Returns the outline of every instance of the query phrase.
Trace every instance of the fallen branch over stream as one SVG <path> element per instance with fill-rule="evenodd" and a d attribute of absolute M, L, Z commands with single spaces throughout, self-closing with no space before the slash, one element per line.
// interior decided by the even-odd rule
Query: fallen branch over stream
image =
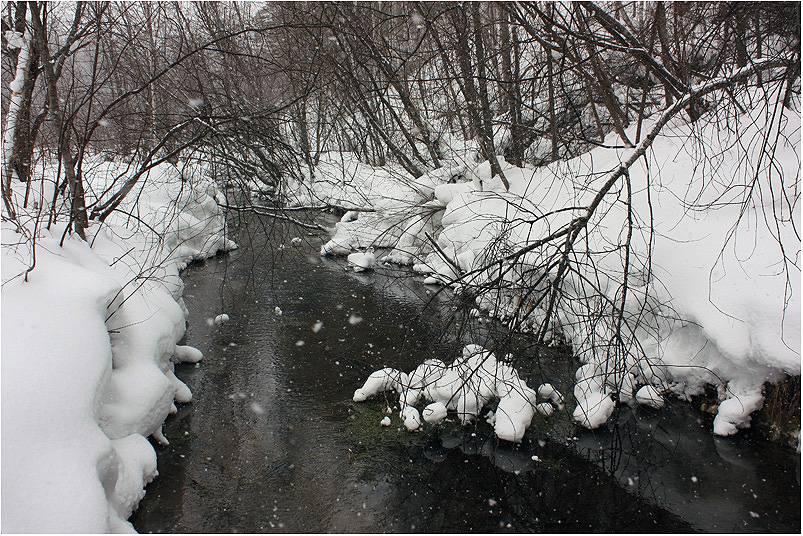
<path fill-rule="evenodd" d="M 300 226 L 308 229 L 312 229 L 329 232 L 329 229 L 316 223 L 310 223 L 304 222 L 286 215 L 281 212 L 285 209 L 273 209 L 278 212 L 274 212 L 269 208 L 265 207 L 243 206 L 235 206 L 221 203 L 217 204 L 223 209 L 239 211 L 240 212 L 251 212 L 261 216 L 266 216 L 293 223 Z"/>

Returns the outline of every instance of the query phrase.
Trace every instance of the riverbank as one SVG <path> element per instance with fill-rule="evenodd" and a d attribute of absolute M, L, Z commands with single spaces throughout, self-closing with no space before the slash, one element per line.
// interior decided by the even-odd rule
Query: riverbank
<path fill-rule="evenodd" d="M 487 313 L 524 331 L 540 332 L 548 339 L 569 341 L 582 364 L 573 393 L 578 403 L 575 420 L 593 429 L 606 423 L 616 404 L 634 401 L 639 388 L 651 389 L 650 402 L 660 406 L 668 396 L 687 400 L 704 394 L 707 387 L 716 388 L 714 434 L 731 435 L 751 425 L 751 416 L 764 405 L 766 387 L 800 375 L 800 323 L 799 208 L 796 195 L 800 148 L 800 114 L 756 96 L 747 102 L 734 130 L 723 131 L 715 120 L 689 124 L 679 118 L 669 123 L 645 156 L 629 169 L 627 180 L 602 197 L 590 221 L 585 212 L 608 177 L 630 153 L 628 149 L 600 147 L 574 159 L 534 169 L 514 167 L 500 160 L 509 188 L 491 174 L 489 162 L 477 163 L 471 154 L 454 154 L 444 159 L 452 164 L 415 179 L 395 169 L 370 168 L 345 156 L 324 159 L 311 184 L 299 189 L 297 202 L 322 201 L 373 212 L 348 213 L 320 252 L 337 255 L 374 248 L 391 248 L 378 259 L 411 265 L 435 284 L 448 285 L 476 299 L 477 314 Z M 563 237 L 576 222 L 584 222 L 585 230 L 574 244 L 567 271 L 561 272 Z M 333 179 L 335 162 L 345 162 L 343 174 L 374 195 L 348 198 L 349 190 Z M 559 279 L 560 300 L 554 303 L 550 295 L 554 280 Z M 771 149 L 775 166 L 762 164 Z"/>
<path fill-rule="evenodd" d="M 454 419 L 412 434 L 404 428 L 390 397 L 353 404 L 350 396 L 372 370 L 391 365 L 409 370 L 428 357 L 448 358 L 470 339 L 488 346 L 508 341 L 517 356 L 527 354 L 526 336 L 515 340 L 497 320 L 469 316 L 455 306 L 453 291 L 423 284 L 423 277 L 399 265 L 378 265 L 373 272 L 353 272 L 345 259 L 318 256 L 322 238 L 298 229 L 278 233 L 276 221 L 244 223 L 238 251 L 191 267 L 185 274 L 188 319 L 187 342 L 206 354 L 202 366 L 178 365 L 175 373 L 193 390 L 194 402 L 166 421 L 166 436 L 177 439 L 167 447 L 156 445 L 161 476 L 149 485 L 147 495 L 130 520 L 140 532 L 290 532 L 297 533 L 426 532 L 660 532 L 799 531 L 799 456 L 761 440 L 749 431 L 728 439 L 711 435 L 712 417 L 695 412 L 688 403 L 670 403 L 661 411 L 622 407 L 605 427 L 589 432 L 573 424 L 567 411 L 539 416 L 519 445 L 497 441 L 485 421 L 464 428 Z M 572 380 L 577 361 L 556 347 L 551 355 L 521 373 L 529 379 L 556 378 L 559 390 Z M 220 326 L 205 322 L 217 310 L 227 310 L 232 320 Z M 391 427 L 380 424 L 388 416 Z"/>
<path fill-rule="evenodd" d="M 65 234 L 64 224 L 57 221 L 47 229 L 47 208 L 58 174 L 52 169 L 29 192 L 19 191 L 19 228 L 5 221 L 2 230 L 2 499 L 4 532 L 131 532 L 132 526 L 126 521 L 145 493 L 144 488 L 157 474 L 156 455 L 148 437 L 167 443 L 161 427 L 168 414 L 176 411 L 175 403 L 189 402 L 193 394 L 174 374 L 174 362 L 195 362 L 203 357 L 196 349 L 178 344 L 184 333 L 187 310 L 182 299 L 183 285 L 178 273 L 187 263 L 237 246 L 225 238 L 224 219 L 214 199 L 215 187 L 197 166 L 176 167 L 162 163 L 143 177 L 137 190 L 106 223 L 93 223 L 87 231 L 87 241 Z M 85 180 L 98 191 L 126 174 L 125 166 L 87 158 Z"/>

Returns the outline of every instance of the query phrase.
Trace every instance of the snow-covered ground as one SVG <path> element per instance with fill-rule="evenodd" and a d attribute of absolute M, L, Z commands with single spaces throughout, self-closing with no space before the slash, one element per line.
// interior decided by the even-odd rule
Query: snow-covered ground
<path fill-rule="evenodd" d="M 183 284 L 178 273 L 187 263 L 237 246 L 224 236 L 224 219 L 214 199 L 216 190 L 199 165 L 159 165 L 143 177 L 116 213 L 102 223 L 93 223 L 87 231 L 87 242 L 69 235 L 60 246 L 65 224 L 59 221 L 47 229 L 46 209 L 53 195 L 53 168 L 46 169 L 45 180 L 32 184 L 26 209 L 20 210 L 19 227 L 4 221 L 2 230 L 2 531 L 6 532 L 133 532 L 127 519 L 145 494 L 144 486 L 156 476 L 156 454 L 147 437 L 166 442 L 160 427 L 177 404 L 191 401 L 191 391 L 173 374 L 174 362 L 196 362 L 203 357 L 195 348 L 177 345 L 184 334 L 187 311 L 182 300 Z M 95 193 L 122 182 L 134 172 L 123 165 L 93 157 L 84 165 L 90 203 Z M 24 189 L 18 190 L 17 206 L 22 206 Z"/>
<path fill-rule="evenodd" d="M 727 436 L 750 424 L 750 414 L 762 406 L 764 382 L 777 383 L 785 374 L 800 375 L 800 114 L 754 93 L 736 122 L 706 117 L 691 125 L 679 117 L 667 124 L 646 155 L 629 169 L 630 194 L 623 180 L 607 195 L 575 245 L 577 263 L 562 284 L 563 304 L 558 316 L 560 330 L 584 365 L 577 373 L 574 419 L 591 429 L 605 423 L 615 407 L 611 394 L 621 401 L 659 407 L 668 393 L 684 398 L 701 393 L 708 384 L 718 387 L 721 401 L 713 432 Z M 424 194 L 406 203 L 417 207 L 438 205 L 443 208 L 441 222 L 426 231 L 416 226 L 416 218 L 377 221 L 362 214 L 354 221 L 338 223 L 333 239 L 321 249 L 323 254 L 343 254 L 368 247 L 396 246 L 384 259 L 414 265 L 415 270 L 430 275 L 430 281 L 478 289 L 499 272 L 482 268 L 502 255 L 512 254 L 566 226 L 585 211 L 610 172 L 629 156 L 631 149 L 598 148 L 579 157 L 536 169 L 516 168 L 499 160 L 511 187 L 506 191 L 498 177 L 491 177 L 489 163 L 466 164 L 460 173 L 468 180 L 449 185 L 454 169 L 436 170 L 418 180 L 434 187 L 434 199 Z M 522 294 L 543 272 L 543 261 L 564 243 L 555 239 L 549 247 L 537 248 L 502 266 L 507 271 L 501 284 L 479 296 L 477 307 L 505 320 L 529 312 L 523 329 L 539 325 L 544 316 L 543 304 L 528 303 Z M 633 218 L 625 318 L 634 329 L 627 339 L 628 354 L 610 356 L 603 350 L 614 337 L 616 317 L 611 304 L 621 304 L 624 273 L 623 244 L 628 233 L 628 217 Z M 361 237 L 392 236 L 387 226 L 394 226 L 405 239 L 372 242 Z M 351 197 L 349 208 L 366 208 L 358 199 Z M 434 236 L 437 249 L 429 243 L 424 233 Z M 631 195 L 633 212 L 627 212 L 627 195 Z M 635 125 L 627 134 L 635 140 Z M 613 135 L 607 145 L 617 145 Z"/>

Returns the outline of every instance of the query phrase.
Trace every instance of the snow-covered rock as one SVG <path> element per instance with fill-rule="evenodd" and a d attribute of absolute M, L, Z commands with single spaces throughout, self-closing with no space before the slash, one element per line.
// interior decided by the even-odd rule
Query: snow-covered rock
<path fill-rule="evenodd" d="M 638 404 L 647 406 L 655 409 L 659 409 L 664 406 L 664 400 L 662 396 L 654 386 L 650 385 L 645 385 L 638 390 L 635 396 L 635 398 Z"/>
<path fill-rule="evenodd" d="M 442 421 L 447 415 L 447 408 L 442 402 L 438 401 L 439 402 L 434 402 L 425 407 L 422 413 L 422 416 L 425 422 L 432 424 Z"/>
<path fill-rule="evenodd" d="M 549 383 L 545 383 L 538 387 L 538 395 L 542 398 L 549 400 L 555 404 L 555 405 L 562 404 L 564 401 L 563 395 L 558 391 Z"/>
<path fill-rule="evenodd" d="M 349 223 L 347 222 L 352 222 L 357 220 L 359 216 L 359 212 L 357 211 L 351 210 L 353 211 L 348 211 L 341 217 L 340 222 Z"/>
<path fill-rule="evenodd" d="M 573 419 L 585 428 L 594 429 L 604 424 L 613 412 L 615 407 L 615 403 L 608 394 L 596 391 L 590 393 L 579 401 L 573 414 Z"/>
<path fill-rule="evenodd" d="M 404 424 L 408 431 L 415 431 L 420 429 L 421 425 L 421 417 L 417 409 L 411 406 L 407 406 L 401 410 L 400 415 L 402 419 Z"/>
<path fill-rule="evenodd" d="M 408 384 L 409 381 L 406 374 L 395 369 L 391 368 L 384 368 L 373 373 L 368 377 L 362 387 L 356 390 L 353 396 L 354 402 L 361 402 L 374 395 L 389 390 L 395 390 L 401 394 L 404 385 Z"/>
<path fill-rule="evenodd" d="M 734 383 L 729 385 L 730 390 L 726 399 L 720 403 L 718 411 L 714 421 L 714 433 L 723 436 L 735 434 L 739 428 L 745 428 L 750 426 L 750 414 L 762 408 L 764 398 L 760 389 L 738 386 Z"/>
<path fill-rule="evenodd" d="M 372 270 L 376 262 L 376 258 L 374 253 L 370 251 L 366 252 L 357 252 L 349 254 L 347 258 L 350 265 L 356 272 Z"/>
<path fill-rule="evenodd" d="M 518 388 L 512 390 L 505 396 L 501 398 L 495 414 L 496 418 L 494 426 L 494 433 L 501 439 L 513 442 L 519 442 L 523 437 L 533 418 L 537 396 L 534 390 L 522 385 Z"/>
<path fill-rule="evenodd" d="M 174 361 L 181 363 L 198 363 L 203 357 L 203 353 L 198 349 L 188 346 L 176 345 L 174 352 Z"/>
<path fill-rule="evenodd" d="M 595 378 L 598 374 L 596 365 L 593 363 L 587 363 L 578 368 L 575 375 L 575 378 L 578 382 L 587 379 Z"/>
<path fill-rule="evenodd" d="M 395 390 L 399 393 L 400 415 L 408 430 L 414 431 L 420 429 L 422 417 L 424 422 L 434 424 L 444 419 L 449 411 L 453 411 L 464 425 L 477 419 L 486 405 L 495 399 L 499 399 L 498 408 L 492 421 L 498 438 L 516 442 L 521 441 L 526 430 L 530 426 L 536 407 L 537 392 L 526 385 L 511 366 L 498 362 L 493 354 L 478 345 L 467 345 L 450 366 L 437 359 L 426 360 L 408 375 L 395 369 L 385 368 L 371 374 L 363 386 L 354 393 L 354 402 L 360 402 L 379 391 Z M 426 406 L 421 415 L 415 406 L 422 398 L 431 403 Z M 549 395 L 558 400 L 554 388 Z"/>

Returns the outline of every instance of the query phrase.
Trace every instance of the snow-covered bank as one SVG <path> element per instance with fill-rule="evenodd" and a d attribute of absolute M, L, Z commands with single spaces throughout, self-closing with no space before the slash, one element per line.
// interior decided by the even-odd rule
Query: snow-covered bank
<path fill-rule="evenodd" d="M 800 214 L 799 199 L 800 113 L 782 108 L 776 100 L 755 94 L 737 121 L 706 117 L 691 126 L 679 117 L 668 124 L 644 157 L 631 167 L 627 178 L 605 197 L 573 249 L 577 261 L 562 282 L 557 328 L 585 365 L 577 374 L 575 421 L 592 428 L 604 424 L 614 408 L 613 394 L 621 402 L 638 402 L 657 407 L 670 392 L 683 398 L 702 393 L 706 385 L 718 386 L 721 401 L 713 432 L 726 436 L 750 424 L 750 414 L 762 405 L 764 384 L 800 373 Z M 555 264 L 545 273 L 543 263 L 564 245 L 560 239 L 515 258 L 517 252 L 563 228 L 583 215 L 610 172 L 629 156 L 629 149 L 598 148 L 580 157 L 536 169 L 502 166 L 510 187 L 507 191 L 485 163 L 464 170 L 469 182 L 446 184 L 452 170 L 443 172 L 433 193 L 444 211 L 434 250 L 406 254 L 416 269 L 436 280 L 475 292 L 481 290 L 477 306 L 504 320 L 516 319 L 524 329 L 541 324 L 547 302 L 531 303 L 525 293 L 534 286 L 545 290 L 557 274 Z M 627 355 L 611 354 L 605 350 L 617 336 L 616 304 L 621 303 L 629 219 L 631 222 L 624 317 L 633 331 L 626 336 Z M 512 259 L 490 270 L 486 267 L 504 255 Z M 345 244 L 340 230 L 333 240 Z M 635 127 L 627 135 L 635 139 Z"/>
<path fill-rule="evenodd" d="M 178 273 L 188 262 L 237 246 L 224 237 L 224 219 L 214 199 L 214 185 L 195 168 L 161 164 L 142 179 L 120 209 L 103 223 L 93 223 L 88 230 L 86 242 L 72 235 L 59 245 L 65 226 L 59 222 L 47 230 L 41 209 L 52 199 L 52 173 L 30 191 L 28 209 L 20 211 L 21 228 L 4 221 L 2 232 L 2 531 L 7 532 L 129 532 L 134 530 L 126 520 L 144 495 L 144 486 L 156 476 L 156 454 L 146 437 L 165 442 L 160 426 L 176 404 L 191 401 L 191 391 L 173 374 L 174 362 L 200 360 L 200 351 L 177 344 L 184 334 L 187 311 L 182 301 L 183 285 Z M 116 176 L 124 180 L 128 172 L 123 165 L 96 160 L 84 178 L 95 192 L 103 191 Z"/>
<path fill-rule="evenodd" d="M 305 184 L 296 184 L 290 191 L 288 201 L 291 206 L 336 206 L 350 211 L 336 224 L 334 238 L 323 246 L 322 254 L 343 255 L 370 247 L 390 247 L 398 245 L 399 255 L 405 255 L 403 245 L 405 240 L 418 239 L 422 228 L 433 229 L 431 224 L 427 226 L 433 208 L 422 203 L 431 197 L 439 176 L 423 176 L 416 180 L 399 167 L 375 167 L 362 163 L 351 153 L 327 153 L 314 169 L 312 178 Z"/>

